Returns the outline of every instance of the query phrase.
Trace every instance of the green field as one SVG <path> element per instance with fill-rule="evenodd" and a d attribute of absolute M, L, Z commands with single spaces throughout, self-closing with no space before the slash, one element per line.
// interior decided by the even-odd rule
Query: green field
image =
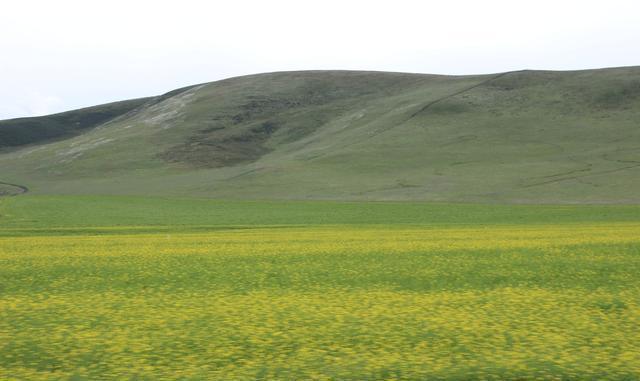
<path fill-rule="evenodd" d="M 634 380 L 640 378 L 640 227 L 640 206 L 571 206 L 439 204 L 404 202 L 221 201 L 188 199 L 125 197 L 23 196 L 0 198 L 0 379 L 32 380 L 43 379 L 127 379 L 150 380 L 260 379 L 551 380 Z"/>
<path fill-rule="evenodd" d="M 188 231 L 227 228 L 243 228 L 269 226 L 368 225 L 404 226 L 409 225 L 444 227 L 453 225 L 468 226 L 563 224 L 582 224 L 632 222 L 640 221 L 640 205 L 496 205 L 407 202 L 347 202 L 325 201 L 227 201 L 203 199 L 126 196 L 28 196 L 0 198 L 0 235 L 65 234 L 76 234 L 106 231 L 112 233 L 116 231 L 129 232 L 163 230 L 179 230 Z"/>

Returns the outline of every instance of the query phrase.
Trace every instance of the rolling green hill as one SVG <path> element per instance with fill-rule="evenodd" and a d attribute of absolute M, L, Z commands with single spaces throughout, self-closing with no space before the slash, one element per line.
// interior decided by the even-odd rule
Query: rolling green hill
<path fill-rule="evenodd" d="M 472 76 L 447 76 L 377 72 L 322 71 L 284 72 L 245 76 L 185 88 L 161 96 L 84 109 L 52 116 L 0 121 L 0 194 L 21 193 L 21 185 L 36 194 L 110 194 L 205 197 L 235 199 L 407 200 L 516 203 L 640 203 L 640 129 L 640 67 L 567 72 L 524 71 Z"/>

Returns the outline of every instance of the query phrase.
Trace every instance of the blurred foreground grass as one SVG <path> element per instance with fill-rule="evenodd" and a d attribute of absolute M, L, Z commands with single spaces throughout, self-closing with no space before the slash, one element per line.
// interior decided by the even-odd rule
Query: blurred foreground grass
<path fill-rule="evenodd" d="M 263 228 L 173 234 L 169 231 L 133 235 L 0 237 L 0 379 L 185 379 L 614 379 L 639 379 L 640 370 L 640 224 L 632 223 L 464 227 L 334 226 Z"/>

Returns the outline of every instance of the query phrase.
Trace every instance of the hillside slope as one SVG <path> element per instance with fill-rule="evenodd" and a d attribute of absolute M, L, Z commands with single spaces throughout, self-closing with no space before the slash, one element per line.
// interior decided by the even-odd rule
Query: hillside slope
<path fill-rule="evenodd" d="M 71 111 L 40 117 L 34 117 L 20 118 L 0 121 L 0 149 L 10 147 L 17 147 L 45 142 L 57 139 L 63 139 L 78 135 L 88 129 L 96 127 L 108 121 L 123 115 L 148 102 L 152 98 L 143 98 L 126 101 L 118 102 Z"/>
<path fill-rule="evenodd" d="M 474 76 L 444 76 L 374 72 L 322 71 L 269 73 L 236 78 L 190 87 L 142 102 L 118 116 L 51 141 L 33 141 L 0 154 L 0 181 L 29 187 L 30 192 L 48 194 L 139 194 L 261 199 L 413 200 L 526 203 L 640 203 L 640 148 L 640 67 L 568 72 L 526 71 Z M 0 146 L 7 146 L 7 138 L 0 121 Z"/>

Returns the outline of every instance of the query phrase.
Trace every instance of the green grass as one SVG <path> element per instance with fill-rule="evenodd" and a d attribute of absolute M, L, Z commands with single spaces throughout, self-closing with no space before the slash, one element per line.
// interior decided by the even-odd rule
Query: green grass
<path fill-rule="evenodd" d="M 150 229 L 183 230 L 201 230 L 209 228 L 297 225 L 301 226 L 324 225 L 422 225 L 437 226 L 528 225 L 558 223 L 563 224 L 637 222 L 640 218 L 640 206 L 630 205 L 558 205 L 554 206 L 528 205 L 496 205 L 405 202 L 347 202 L 325 201 L 228 201 L 200 199 L 124 196 L 41 196 L 28 195 L 0 199 L 0 234 L 51 234 L 55 231 L 60 233 L 99 232 L 101 228 L 117 228 L 122 232 L 144 232 Z"/>
<path fill-rule="evenodd" d="M 69 139 L 26 147 L 0 154 L 0 181 L 25 185 L 35 194 L 83 194 L 142 195 L 247 199 L 401 200 L 414 201 L 546 204 L 569 203 L 640 203 L 637 193 L 628 190 L 640 188 L 640 163 L 637 122 L 640 111 L 640 71 L 639 67 L 567 72 L 527 71 L 478 76 L 441 76 L 396 73 L 321 71 L 273 73 L 234 78 L 172 92 L 106 124 L 82 130 L 82 134 Z M 48 119 L 37 119 L 46 125 Z"/>
<path fill-rule="evenodd" d="M 252 380 L 258 379 L 541 380 L 632 380 L 640 377 L 638 342 L 640 311 L 640 221 L 634 207 L 508 207 L 504 209 L 470 205 L 432 205 L 411 203 L 245 202 L 119 198 L 17 197 L 2 205 L 0 249 L 0 379 L 63 379 L 200 380 L 217 379 Z M 73 203 L 74 214 L 57 214 Z M 116 227 L 120 220 L 138 229 Z M 16 228 L 40 228 L 36 231 L 12 231 Z M 12 219 L 15 212 L 31 219 Z M 112 226 L 96 230 L 91 226 Z M 229 228 L 242 223 L 243 229 Z"/>

